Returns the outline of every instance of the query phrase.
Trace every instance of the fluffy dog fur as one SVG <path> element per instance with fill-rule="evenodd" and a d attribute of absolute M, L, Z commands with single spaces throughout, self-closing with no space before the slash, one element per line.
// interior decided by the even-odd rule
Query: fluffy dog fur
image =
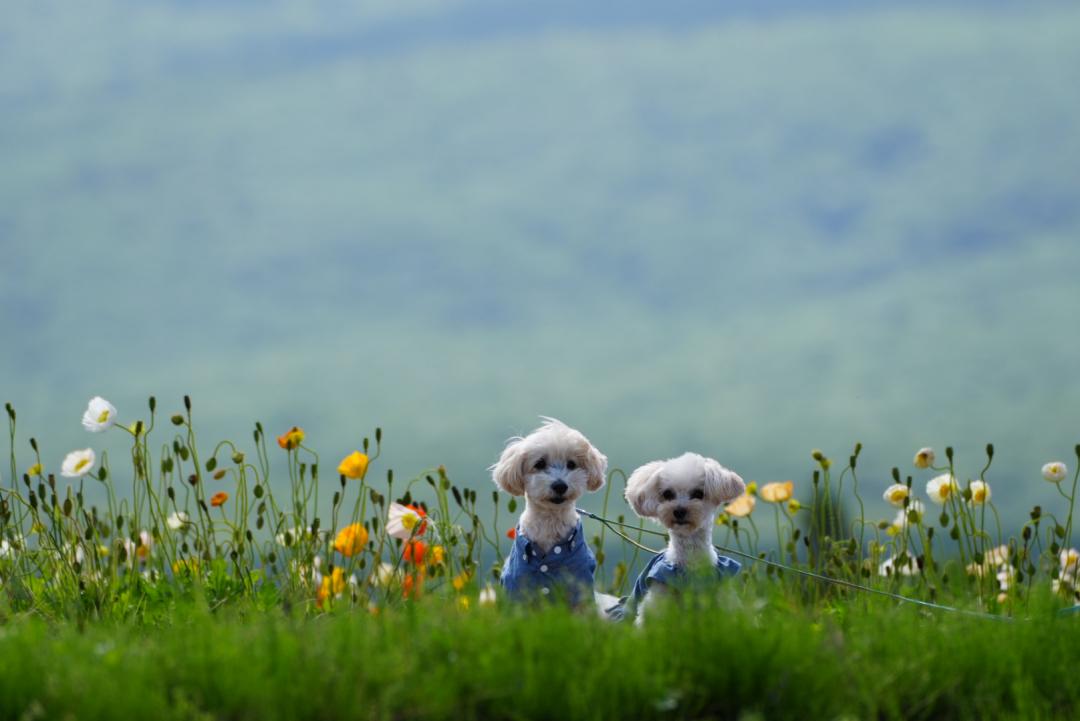
<path fill-rule="evenodd" d="M 715 565 L 719 557 L 712 543 L 712 531 L 719 508 L 744 493 L 745 485 L 741 477 L 712 459 L 692 452 L 676 458 L 651 462 L 636 469 L 627 481 L 625 498 L 639 516 L 656 520 L 667 528 L 669 541 L 665 554 L 667 562 L 678 568 L 700 565 Z M 645 597 L 647 606 L 654 594 L 651 590 Z"/>
<path fill-rule="evenodd" d="M 604 485 L 608 459 L 594 447 L 582 433 L 553 418 L 544 418 L 544 424 L 528 435 L 511 439 L 492 469 L 494 482 L 510 495 L 526 497 L 525 507 L 518 522 L 518 530 L 545 552 L 569 534 L 578 524 L 575 501 L 586 492 L 595 492 Z"/>

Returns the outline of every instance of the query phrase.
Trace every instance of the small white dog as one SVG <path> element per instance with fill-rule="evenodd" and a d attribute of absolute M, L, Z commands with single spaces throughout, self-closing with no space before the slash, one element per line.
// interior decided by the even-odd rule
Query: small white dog
<path fill-rule="evenodd" d="M 511 439 L 492 469 L 494 482 L 503 490 L 515 496 L 525 496 L 525 507 L 518 521 L 513 549 L 504 564 L 501 581 L 509 597 L 518 599 L 532 595 L 565 597 L 573 606 L 592 593 L 596 559 L 585 538 L 575 503 L 586 491 L 595 492 L 604 485 L 608 459 L 594 447 L 583 434 L 554 419 L 544 418 L 544 424 L 528 436 Z"/>
<path fill-rule="evenodd" d="M 635 583 L 630 604 L 641 619 L 646 607 L 654 604 L 656 598 L 673 589 L 689 569 L 714 568 L 719 578 L 739 572 L 740 564 L 732 559 L 718 555 L 712 543 L 712 531 L 719 508 L 742 494 L 746 487 L 741 477 L 712 459 L 693 453 L 686 453 L 676 458 L 648 463 L 635 470 L 628 479 L 625 494 L 627 500 L 639 517 L 655 519 L 667 527 L 669 539 L 668 548 L 652 558 Z"/>

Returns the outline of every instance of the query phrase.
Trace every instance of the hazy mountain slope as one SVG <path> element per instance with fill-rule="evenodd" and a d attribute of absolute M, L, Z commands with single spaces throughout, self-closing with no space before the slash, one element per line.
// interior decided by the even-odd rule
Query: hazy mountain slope
<path fill-rule="evenodd" d="M 501 17 L 485 4 L 374 6 L 362 16 L 342 6 L 274 6 L 104 3 L 76 19 L 56 9 L 22 10 L 0 43 L 0 114 L 1 394 L 14 402 L 53 455 L 89 442 L 76 423 L 87 396 L 102 392 L 133 416 L 146 395 L 193 394 L 207 423 L 203 435 L 248 437 L 248 422 L 258 416 L 275 428 L 300 422 L 327 455 L 348 451 L 372 424 L 384 423 L 400 472 L 445 461 L 457 477 L 482 480 L 504 437 L 531 428 L 543 412 L 582 426 L 623 467 L 690 447 L 715 454 L 753 478 L 804 474 L 810 445 L 843 455 L 856 439 L 867 444 L 867 469 L 875 483 L 922 444 L 952 442 L 971 454 L 993 439 L 1001 450 L 1003 502 L 1047 491 L 1026 481 L 1050 455 L 1065 455 L 1078 438 L 1071 321 L 1078 303 L 1080 120 L 1080 14 L 1052 4 L 1025 13 L 970 8 L 809 12 L 697 17 L 665 24 L 574 17 L 528 31 L 528 18 Z M 377 45 L 385 23 L 398 23 L 398 45 Z M 483 34 L 453 14 L 488 18 Z"/>

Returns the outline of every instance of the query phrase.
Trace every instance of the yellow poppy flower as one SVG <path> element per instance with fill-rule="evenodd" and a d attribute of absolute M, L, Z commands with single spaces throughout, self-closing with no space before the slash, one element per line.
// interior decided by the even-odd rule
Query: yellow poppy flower
<path fill-rule="evenodd" d="M 359 451 L 354 451 L 353 453 L 345 457 L 340 463 L 338 467 L 339 474 L 351 479 L 362 479 L 366 474 L 369 463 L 369 457 L 365 454 Z"/>
<path fill-rule="evenodd" d="M 369 538 L 368 532 L 362 524 L 356 523 L 342 528 L 337 535 L 334 542 L 334 549 L 338 552 L 347 557 L 351 557 L 356 554 L 361 552 L 368 542 Z"/>
<path fill-rule="evenodd" d="M 760 489 L 759 494 L 763 501 L 780 503 L 788 501 L 792 498 L 794 485 L 792 481 L 766 483 Z"/>
<path fill-rule="evenodd" d="M 725 512 L 731 516 L 736 517 L 742 517 L 749 516 L 756 504 L 756 499 L 750 495 L 745 493 L 726 505 Z"/>

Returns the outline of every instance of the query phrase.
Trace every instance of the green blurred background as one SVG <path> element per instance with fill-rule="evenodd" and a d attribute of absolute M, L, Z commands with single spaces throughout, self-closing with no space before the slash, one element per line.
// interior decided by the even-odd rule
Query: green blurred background
<path fill-rule="evenodd" d="M 456 481 L 491 488 L 487 469 L 507 439 L 552 414 L 581 429 L 622 469 L 691 449 L 714 456 L 750 480 L 792 479 L 806 492 L 814 446 L 841 460 L 862 440 L 862 483 L 877 500 L 894 464 L 908 474 L 917 447 L 955 445 L 964 475 L 977 474 L 987 440 L 999 451 L 989 478 L 1006 519 L 1020 520 L 1027 504 L 1058 498 L 1038 474 L 1042 462 L 1073 458 L 1080 436 L 1076 320 L 1080 299 L 1080 9 L 1065 2 L 576 2 L 516 3 L 463 0 L 328 2 L 101 0 L 77 4 L 43 0 L 5 5 L 0 39 L 0 395 L 19 409 L 21 459 L 30 465 L 26 435 L 37 435 L 53 471 L 66 451 L 91 445 L 122 458 L 123 436 L 88 436 L 78 422 L 89 396 L 104 394 L 128 421 L 143 416 L 150 393 L 169 414 L 191 393 L 202 441 L 231 437 L 248 443 L 255 418 L 274 434 L 300 424 L 329 467 L 380 424 L 387 434 L 384 460 L 405 477 L 442 462 Z"/>

